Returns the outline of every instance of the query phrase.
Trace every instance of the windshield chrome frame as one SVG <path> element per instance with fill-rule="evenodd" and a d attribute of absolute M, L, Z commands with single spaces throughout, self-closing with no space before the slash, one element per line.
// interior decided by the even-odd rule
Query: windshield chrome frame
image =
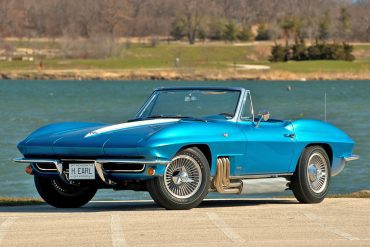
<path fill-rule="evenodd" d="M 240 111 L 240 115 L 238 121 L 239 122 L 254 122 L 255 116 L 254 110 L 253 103 L 250 91 L 248 90 L 246 90 L 246 91 L 243 104 L 242 103 L 242 107 Z M 242 118 L 243 112 L 243 111 L 248 109 L 246 104 L 249 97 L 250 106 L 249 104 L 249 110 L 252 117 L 252 119 L 251 120 L 247 120 Z"/>
<path fill-rule="evenodd" d="M 250 91 L 243 88 L 220 88 L 216 87 L 214 88 L 210 87 L 208 88 L 198 87 L 188 88 L 184 88 L 178 87 L 180 88 L 161 88 L 155 89 L 136 114 L 134 118 L 139 119 L 141 118 L 143 114 L 147 109 L 160 91 L 173 90 L 214 90 L 235 91 L 239 91 L 240 93 L 235 112 L 233 117 L 229 119 L 224 119 L 227 121 L 236 122 L 241 121 L 241 117 L 243 109 L 244 109 L 244 104 L 246 103 L 246 99 L 249 95 L 250 98 L 251 106 L 250 105 L 252 115 L 254 119 L 254 114 L 252 100 L 251 98 Z"/>

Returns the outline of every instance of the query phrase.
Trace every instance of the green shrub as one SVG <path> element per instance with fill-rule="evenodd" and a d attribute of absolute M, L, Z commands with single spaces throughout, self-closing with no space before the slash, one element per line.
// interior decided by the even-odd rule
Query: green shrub
<path fill-rule="evenodd" d="M 300 42 L 296 41 L 295 44 L 289 46 L 283 47 L 281 45 L 275 44 L 271 49 L 271 55 L 269 60 L 273 62 L 278 62 L 292 60 L 298 61 L 311 60 L 340 60 L 351 61 L 355 60 L 353 53 L 353 46 L 347 43 L 340 44 L 336 43 L 329 44 L 324 42 L 321 43 L 317 42 L 310 46 L 306 47 L 306 46 L 302 39 Z"/>
<path fill-rule="evenodd" d="M 274 44 L 276 45 L 272 46 L 271 52 L 271 56 L 269 57 L 269 61 L 274 62 L 282 62 L 287 61 L 287 56 L 288 52 L 287 47 L 283 47 L 283 46 L 279 44 Z"/>
<path fill-rule="evenodd" d="M 297 42 L 291 46 L 291 51 L 292 55 L 290 59 L 293 60 L 299 61 L 308 60 L 308 54 L 306 46 L 303 40 L 299 42 Z"/>
<path fill-rule="evenodd" d="M 252 40 L 253 36 L 252 32 L 250 27 L 247 27 L 243 26 L 239 31 L 237 35 L 237 39 L 241 41 L 248 41 Z"/>
<path fill-rule="evenodd" d="M 208 38 L 211 40 L 221 40 L 223 39 L 223 35 L 225 31 L 225 25 L 226 25 L 224 20 L 220 20 L 216 19 L 218 20 L 212 20 L 209 25 L 209 29 Z"/>
<path fill-rule="evenodd" d="M 256 38 L 254 38 L 258 41 L 270 40 L 271 38 L 270 32 L 266 24 L 261 24 L 258 26 Z"/>
<path fill-rule="evenodd" d="M 233 22 L 228 22 L 225 26 L 224 32 L 223 34 L 223 38 L 224 40 L 232 42 L 236 40 L 237 38 L 237 28 L 235 23 Z"/>
<path fill-rule="evenodd" d="M 182 18 L 178 18 L 172 23 L 171 28 L 170 35 L 176 40 L 181 40 L 185 35 L 185 24 L 183 19 Z"/>

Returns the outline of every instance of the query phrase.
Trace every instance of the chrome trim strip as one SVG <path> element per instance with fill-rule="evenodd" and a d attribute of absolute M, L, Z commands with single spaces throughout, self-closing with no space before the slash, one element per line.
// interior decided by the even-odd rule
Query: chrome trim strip
<path fill-rule="evenodd" d="M 347 162 L 348 162 L 360 159 L 360 156 L 358 155 L 352 155 L 348 156 L 344 156 L 343 159 Z"/>
<path fill-rule="evenodd" d="M 166 165 L 170 163 L 172 161 L 166 160 L 136 160 L 118 159 L 97 159 L 96 162 L 101 163 L 115 163 L 132 164 L 153 164 Z"/>
<path fill-rule="evenodd" d="M 273 178 L 278 177 L 291 176 L 294 174 L 292 173 L 281 173 L 277 174 L 255 174 L 240 176 L 230 176 L 230 179 L 245 179 L 262 178 Z"/>
<path fill-rule="evenodd" d="M 43 171 L 57 171 L 57 169 L 55 168 L 48 169 L 42 168 L 37 164 L 39 163 L 36 163 L 36 166 L 38 170 Z"/>
<path fill-rule="evenodd" d="M 76 159 L 63 159 L 59 160 L 47 159 L 35 159 L 29 158 L 31 159 L 21 158 L 17 158 L 12 161 L 19 163 L 52 163 L 57 164 L 61 162 L 59 161 L 88 161 L 102 163 L 109 163 L 136 164 L 151 164 L 166 165 L 170 163 L 172 161 L 168 160 L 148 160 L 140 159 L 135 160 L 135 159 L 130 160 L 126 159 L 106 159 L 88 160 L 80 159 L 82 160 Z"/>
<path fill-rule="evenodd" d="M 147 108 L 156 97 L 159 91 L 170 90 L 215 90 L 234 91 L 238 91 L 241 93 L 240 94 L 233 117 L 232 118 L 227 120 L 228 121 L 237 122 L 241 119 L 240 118 L 244 104 L 245 101 L 248 94 L 250 95 L 250 90 L 245 89 L 240 87 L 236 88 L 229 87 L 229 88 L 225 87 L 225 88 L 221 87 L 217 88 L 217 87 L 169 87 L 165 88 L 158 88 L 153 91 L 153 92 L 145 102 L 140 108 L 138 112 L 135 115 L 135 119 L 140 118 L 146 110 Z"/>
<path fill-rule="evenodd" d="M 115 173 L 116 172 L 121 172 L 132 173 L 136 173 L 143 172 L 145 169 L 146 165 L 144 164 L 143 163 L 143 168 L 139 170 L 111 170 L 113 169 L 107 170 L 109 169 L 104 169 L 104 171 L 109 172 Z"/>
<path fill-rule="evenodd" d="M 16 158 L 12 160 L 17 163 L 52 163 L 57 164 L 59 161 L 60 160 L 44 159 L 32 159 L 20 158 Z"/>
<path fill-rule="evenodd" d="M 68 161 L 66 162 L 71 161 L 86 162 L 94 162 L 95 160 L 81 159 L 59 159 L 62 161 Z"/>

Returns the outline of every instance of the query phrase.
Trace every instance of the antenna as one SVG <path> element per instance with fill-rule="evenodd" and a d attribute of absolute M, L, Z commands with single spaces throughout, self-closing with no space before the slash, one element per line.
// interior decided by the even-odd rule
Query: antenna
<path fill-rule="evenodd" d="M 327 94 L 325 91 L 324 98 L 324 121 L 327 122 Z"/>

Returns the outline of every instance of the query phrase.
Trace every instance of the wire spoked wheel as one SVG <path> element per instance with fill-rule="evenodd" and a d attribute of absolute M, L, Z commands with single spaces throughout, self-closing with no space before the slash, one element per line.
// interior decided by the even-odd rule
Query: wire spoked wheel
<path fill-rule="evenodd" d="M 166 189 L 175 197 L 180 198 L 188 198 L 194 195 L 198 190 L 201 184 L 202 180 L 200 165 L 195 159 L 190 156 L 186 155 L 179 155 L 173 159 L 171 163 L 167 166 L 164 177 Z"/>
<path fill-rule="evenodd" d="M 315 193 L 321 193 L 326 187 L 328 180 L 328 165 L 326 160 L 321 153 L 313 153 L 310 157 L 308 163 L 307 170 L 308 176 L 307 176 L 310 187 Z"/>
<path fill-rule="evenodd" d="M 300 158 L 295 172 L 292 178 L 291 184 L 291 188 L 297 200 L 303 203 L 318 203 L 322 201 L 325 197 L 328 191 L 330 180 L 331 173 L 330 168 L 330 160 L 324 148 L 320 146 L 309 146 L 304 149 Z"/>
<path fill-rule="evenodd" d="M 195 147 L 187 148 L 178 152 L 166 168 L 163 175 L 147 181 L 147 189 L 154 201 L 159 205 L 167 209 L 175 209 L 179 210 L 190 209 L 199 205 L 208 193 L 210 186 L 210 167 L 207 159 L 201 150 Z"/>

